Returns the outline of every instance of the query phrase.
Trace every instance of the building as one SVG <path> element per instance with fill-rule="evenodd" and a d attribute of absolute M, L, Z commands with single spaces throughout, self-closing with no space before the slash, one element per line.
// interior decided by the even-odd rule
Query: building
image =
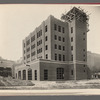
<path fill-rule="evenodd" d="M 0 57 L 0 76 L 6 77 L 11 76 L 12 76 L 12 69 L 14 62 L 14 61 L 4 59 Z"/>
<path fill-rule="evenodd" d="M 90 74 L 89 69 L 87 65 L 87 42 L 88 22 L 88 17 L 85 12 L 82 11 L 82 10 L 75 7 L 74 7 L 67 13 L 62 15 L 61 20 L 55 18 L 55 17 L 51 15 L 46 19 L 48 20 L 43 21 L 41 25 L 38 27 L 23 40 L 23 64 L 15 67 L 15 77 L 19 79 L 27 80 L 48 81 L 60 81 L 71 80 L 88 79 L 90 78 Z"/>

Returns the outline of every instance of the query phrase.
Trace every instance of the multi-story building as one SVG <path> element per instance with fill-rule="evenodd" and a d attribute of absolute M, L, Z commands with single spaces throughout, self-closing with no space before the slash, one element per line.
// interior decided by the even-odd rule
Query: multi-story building
<path fill-rule="evenodd" d="M 69 80 L 73 79 L 77 80 L 78 79 L 86 79 L 90 78 L 88 66 L 87 68 L 87 30 L 88 32 L 87 25 L 88 18 L 86 14 L 86 13 L 79 9 L 75 7 L 74 7 L 66 14 L 65 14 L 60 18 L 64 20 L 64 21 L 57 19 L 51 15 L 46 19 L 48 20 L 43 21 L 41 25 L 38 27 L 23 40 L 23 64 L 20 66 L 15 67 L 15 77 L 19 79 L 28 80 L 35 80 L 42 81 L 46 80 L 51 81 Z"/>

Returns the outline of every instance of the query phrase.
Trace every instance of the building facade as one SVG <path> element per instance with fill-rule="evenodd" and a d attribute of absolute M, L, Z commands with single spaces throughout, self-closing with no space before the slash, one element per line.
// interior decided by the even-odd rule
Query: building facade
<path fill-rule="evenodd" d="M 87 42 L 88 22 L 88 18 L 86 14 L 82 10 L 75 7 L 74 6 L 67 14 L 63 14 L 61 18 L 62 20 L 57 19 L 53 16 L 51 15 L 46 19 L 48 20 L 43 21 L 41 25 L 38 27 L 23 40 L 23 64 L 15 67 L 15 76 L 17 79 L 30 80 L 34 80 L 43 81 L 47 80 L 50 81 L 71 80 L 76 79 L 74 80 L 85 79 L 89 79 L 90 77 L 89 69 L 87 65 Z"/>

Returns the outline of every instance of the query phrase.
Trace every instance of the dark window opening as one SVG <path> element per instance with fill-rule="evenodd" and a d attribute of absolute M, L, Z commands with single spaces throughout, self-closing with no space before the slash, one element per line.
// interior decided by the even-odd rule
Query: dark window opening
<path fill-rule="evenodd" d="M 59 41 L 61 41 L 61 37 L 59 35 Z"/>
<path fill-rule="evenodd" d="M 55 49 L 57 49 L 57 45 L 55 43 Z"/>
<path fill-rule="evenodd" d="M 59 61 L 61 61 L 61 54 L 59 54 Z"/>
<path fill-rule="evenodd" d="M 71 70 L 71 75 L 73 75 L 73 70 Z"/>
<path fill-rule="evenodd" d="M 65 38 L 63 38 L 63 42 L 65 42 Z"/>
<path fill-rule="evenodd" d="M 34 74 L 35 72 L 35 80 L 37 80 L 37 70 L 35 70 Z"/>
<path fill-rule="evenodd" d="M 71 55 L 71 61 L 73 61 L 73 55 Z"/>
<path fill-rule="evenodd" d="M 30 54 L 28 54 L 27 57 L 27 59 L 30 58 Z"/>
<path fill-rule="evenodd" d="M 29 69 L 28 72 L 28 80 L 32 80 L 32 69 Z"/>
<path fill-rule="evenodd" d="M 57 79 L 64 79 L 64 68 L 57 68 Z"/>
<path fill-rule="evenodd" d="M 61 50 L 61 45 L 59 45 L 59 50 Z"/>
<path fill-rule="evenodd" d="M 26 80 L 26 70 L 23 70 L 23 80 Z"/>
<path fill-rule="evenodd" d="M 73 33 L 73 27 L 71 27 L 71 33 Z"/>
<path fill-rule="evenodd" d="M 57 60 L 57 54 L 55 54 L 55 60 Z"/>
<path fill-rule="evenodd" d="M 65 61 L 65 55 L 63 55 L 63 61 Z"/>
<path fill-rule="evenodd" d="M 45 48 L 45 50 L 48 50 L 48 45 L 46 45 Z"/>
<path fill-rule="evenodd" d="M 28 46 L 30 44 L 30 40 L 27 40 L 26 43 Z"/>
<path fill-rule="evenodd" d="M 46 42 L 48 39 L 46 35 L 45 40 Z"/>
<path fill-rule="evenodd" d="M 61 32 L 61 26 L 58 26 L 58 31 Z"/>
<path fill-rule="evenodd" d="M 65 46 L 63 46 L 63 51 L 65 51 Z"/>
<path fill-rule="evenodd" d="M 71 50 L 73 50 L 73 46 L 71 46 Z"/>
<path fill-rule="evenodd" d="M 21 79 L 21 71 L 18 71 L 18 79 Z"/>
<path fill-rule="evenodd" d="M 55 34 L 55 40 L 57 40 L 57 36 Z"/>
<path fill-rule="evenodd" d="M 44 80 L 48 80 L 48 70 L 45 69 L 44 72 Z"/>
<path fill-rule="evenodd" d="M 57 30 L 57 26 L 58 25 L 54 24 L 54 30 Z"/>
<path fill-rule="evenodd" d="M 48 59 L 48 54 L 46 54 L 46 59 Z"/>
<path fill-rule="evenodd" d="M 63 26 L 62 28 L 62 32 L 65 33 L 65 30 Z"/>
<path fill-rule="evenodd" d="M 71 37 L 71 42 L 73 42 L 73 37 Z"/>
<path fill-rule="evenodd" d="M 47 28 L 47 24 L 45 27 L 45 31 L 46 33 L 48 29 Z"/>

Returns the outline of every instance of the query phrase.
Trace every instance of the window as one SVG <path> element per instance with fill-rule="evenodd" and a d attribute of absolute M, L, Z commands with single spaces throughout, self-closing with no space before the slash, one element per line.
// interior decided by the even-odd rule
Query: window
<path fill-rule="evenodd" d="M 37 33 L 37 39 L 39 37 L 39 33 Z"/>
<path fill-rule="evenodd" d="M 71 70 L 71 75 L 73 75 L 73 70 Z"/>
<path fill-rule="evenodd" d="M 46 59 L 48 59 L 48 54 L 46 54 Z"/>
<path fill-rule="evenodd" d="M 41 47 L 40 52 L 42 52 L 42 48 Z"/>
<path fill-rule="evenodd" d="M 35 55 L 35 51 L 31 53 L 31 56 L 34 56 Z"/>
<path fill-rule="evenodd" d="M 85 35 L 85 32 L 82 34 Z"/>
<path fill-rule="evenodd" d="M 23 80 L 26 80 L 26 70 L 23 70 Z"/>
<path fill-rule="evenodd" d="M 25 44 L 24 42 L 24 46 L 25 48 Z"/>
<path fill-rule="evenodd" d="M 44 72 L 44 80 L 48 80 L 48 70 L 45 69 Z"/>
<path fill-rule="evenodd" d="M 65 51 L 65 46 L 63 46 L 63 51 Z"/>
<path fill-rule="evenodd" d="M 62 32 L 65 33 L 65 30 L 63 26 L 62 28 Z"/>
<path fill-rule="evenodd" d="M 58 26 L 58 31 L 61 32 L 61 26 Z"/>
<path fill-rule="evenodd" d="M 39 44 L 39 42 L 37 42 L 37 47 Z"/>
<path fill-rule="evenodd" d="M 85 57 L 85 54 L 82 56 Z"/>
<path fill-rule="evenodd" d="M 48 50 L 48 45 L 46 45 L 45 48 L 45 50 Z"/>
<path fill-rule="evenodd" d="M 65 55 L 63 55 L 63 61 L 65 61 Z"/>
<path fill-rule="evenodd" d="M 73 46 L 71 46 L 71 50 L 73 50 Z"/>
<path fill-rule="evenodd" d="M 47 32 L 47 24 L 45 27 L 45 32 Z"/>
<path fill-rule="evenodd" d="M 59 61 L 61 61 L 61 54 L 59 54 Z"/>
<path fill-rule="evenodd" d="M 85 68 L 85 65 L 84 66 Z"/>
<path fill-rule="evenodd" d="M 26 43 L 28 46 L 30 44 L 30 40 L 27 40 Z"/>
<path fill-rule="evenodd" d="M 85 40 L 85 38 L 82 39 Z"/>
<path fill-rule="evenodd" d="M 30 58 L 30 54 L 29 55 L 28 53 L 27 58 Z"/>
<path fill-rule="evenodd" d="M 25 51 L 24 49 L 24 53 L 25 55 Z"/>
<path fill-rule="evenodd" d="M 71 27 L 71 33 L 73 33 L 73 27 Z"/>
<path fill-rule="evenodd" d="M 35 39 L 35 35 L 31 37 L 31 41 L 32 43 Z"/>
<path fill-rule="evenodd" d="M 73 55 L 71 55 L 71 61 L 73 61 Z"/>
<path fill-rule="evenodd" d="M 85 73 L 85 70 L 84 71 Z"/>
<path fill-rule="evenodd" d="M 57 49 L 57 44 L 55 44 L 55 49 Z"/>
<path fill-rule="evenodd" d="M 54 30 L 57 30 L 57 26 L 58 25 L 54 24 Z"/>
<path fill-rule="evenodd" d="M 55 40 L 57 40 L 57 36 L 55 34 Z"/>
<path fill-rule="evenodd" d="M 85 61 L 85 59 L 82 60 Z"/>
<path fill-rule="evenodd" d="M 65 38 L 63 38 L 63 42 L 65 42 Z"/>
<path fill-rule="evenodd" d="M 57 54 L 55 54 L 55 60 L 57 60 Z"/>
<path fill-rule="evenodd" d="M 59 45 L 59 50 L 61 50 L 61 45 Z"/>
<path fill-rule="evenodd" d="M 40 40 L 40 44 L 42 44 L 42 40 Z"/>
<path fill-rule="evenodd" d="M 21 79 L 21 71 L 18 71 L 18 79 Z"/>
<path fill-rule="evenodd" d="M 41 40 L 37 42 L 37 46 L 41 45 L 42 44 L 42 40 Z"/>
<path fill-rule="evenodd" d="M 45 41 L 49 40 L 48 39 L 47 35 L 45 38 Z"/>
<path fill-rule="evenodd" d="M 73 37 L 71 37 L 71 42 L 73 42 Z"/>
<path fill-rule="evenodd" d="M 27 52 L 31 51 L 30 50 L 30 48 L 31 47 L 27 48 Z"/>
<path fill-rule="evenodd" d="M 31 46 L 31 49 L 34 49 L 35 48 L 35 44 Z M 37 43 L 37 45 L 38 45 L 38 44 Z"/>
<path fill-rule="evenodd" d="M 42 36 L 42 30 L 40 30 L 40 36 Z"/>
<path fill-rule="evenodd" d="M 82 50 L 85 51 L 85 49 Z"/>
<path fill-rule="evenodd" d="M 61 41 L 61 37 L 59 35 L 59 41 Z"/>
<path fill-rule="evenodd" d="M 37 80 L 37 70 L 34 71 L 35 75 L 34 74 L 35 78 L 34 76 L 35 80 Z"/>
<path fill-rule="evenodd" d="M 64 79 L 64 68 L 57 68 L 57 79 Z"/>
<path fill-rule="evenodd" d="M 24 59 L 25 61 L 25 57 L 24 55 Z"/>

